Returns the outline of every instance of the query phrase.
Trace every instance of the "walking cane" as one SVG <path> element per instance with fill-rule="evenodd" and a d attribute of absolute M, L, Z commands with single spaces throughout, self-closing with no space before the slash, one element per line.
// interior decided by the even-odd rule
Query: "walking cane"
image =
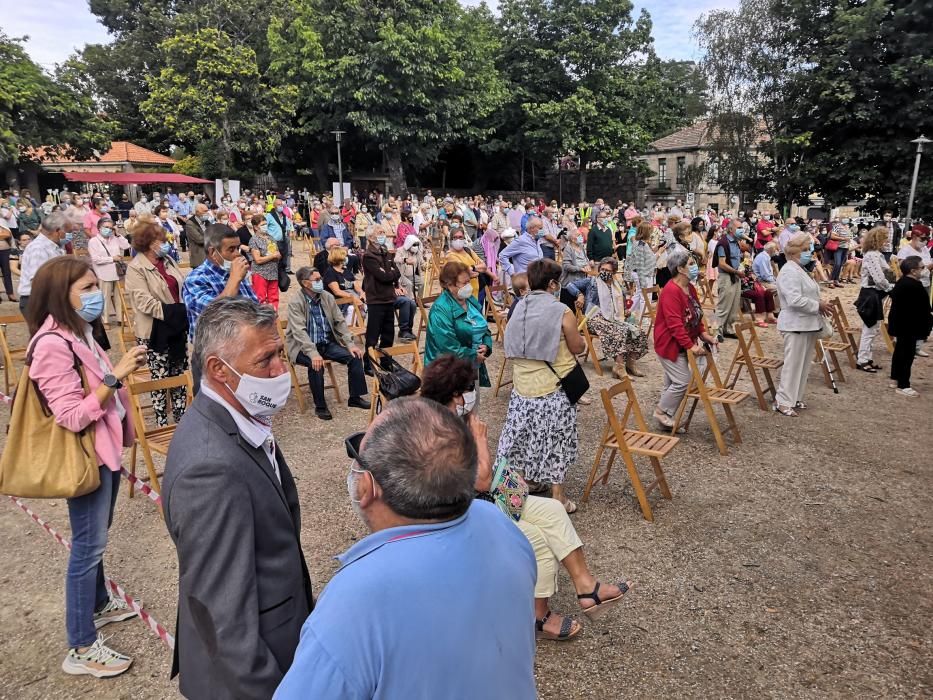
<path fill-rule="evenodd" d="M 824 363 L 830 378 L 832 388 L 834 393 L 838 395 L 839 391 L 835 379 L 833 375 L 833 371 L 829 359 L 828 354 L 826 353 L 822 338 L 817 340 L 821 351 L 822 361 Z"/>

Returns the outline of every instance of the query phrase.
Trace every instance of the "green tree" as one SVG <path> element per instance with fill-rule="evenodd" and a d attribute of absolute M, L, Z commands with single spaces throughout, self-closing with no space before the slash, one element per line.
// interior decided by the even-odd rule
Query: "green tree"
<path fill-rule="evenodd" d="M 165 66 L 157 75 L 147 78 L 149 97 L 139 106 L 148 123 L 160 124 L 188 145 L 197 145 L 205 141 L 213 142 L 219 165 L 218 176 L 228 177 L 236 154 L 254 158 L 270 158 L 278 149 L 293 111 L 292 102 L 298 93 L 294 87 L 272 87 L 263 79 L 256 61 L 255 51 L 247 46 L 235 44 L 229 35 L 217 29 L 202 29 L 193 34 L 177 35 L 161 43 L 160 48 L 164 54 Z"/>
<path fill-rule="evenodd" d="M 0 32 L 0 163 L 7 169 L 33 157 L 32 149 L 44 147 L 49 154 L 69 157 L 92 158 L 95 151 L 102 151 L 109 147 L 112 124 L 96 114 L 91 100 L 66 82 L 55 80 L 30 59 L 22 45 L 22 40 L 11 38 Z"/>
<path fill-rule="evenodd" d="M 774 5 L 774 16 L 791 28 L 788 49 L 800 56 L 800 67 L 793 73 L 783 98 L 787 105 L 787 129 L 790 134 L 806 138 L 805 159 L 796 178 L 800 189 L 819 193 L 831 203 L 866 200 L 869 212 L 885 206 L 906 213 L 915 148 L 909 141 L 922 134 L 933 138 L 933 54 L 930 50 L 930 27 L 933 23 L 933 5 L 927 0 L 874 0 L 840 3 L 827 0 L 788 0 Z M 928 150 L 920 172 L 915 209 L 917 215 L 933 216 L 933 168 Z"/>
<path fill-rule="evenodd" d="M 596 161 L 621 168 L 637 166 L 636 156 L 646 147 L 652 137 L 684 122 L 684 105 L 673 100 L 656 104 L 653 98 L 672 87 L 652 49 L 650 16 L 644 10 L 636 21 L 632 19 L 633 4 L 627 0 L 506 0 L 501 4 L 504 47 L 501 62 L 510 81 L 509 90 L 521 103 L 520 133 L 505 141 L 513 145 L 527 145 L 541 158 L 551 163 L 554 157 L 573 151 L 580 159 L 580 200 L 586 200 L 586 166 Z"/>

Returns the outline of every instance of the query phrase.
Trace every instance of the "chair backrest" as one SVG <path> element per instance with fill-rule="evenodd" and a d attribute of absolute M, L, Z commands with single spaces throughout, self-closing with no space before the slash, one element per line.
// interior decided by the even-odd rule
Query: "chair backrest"
<path fill-rule="evenodd" d="M 411 355 L 411 362 L 409 369 L 414 373 L 420 377 L 422 372 L 423 366 L 420 351 L 416 342 L 407 343 L 379 349 L 384 354 L 392 357 L 398 361 L 400 357 Z M 378 363 L 380 358 L 376 348 L 370 347 L 368 351 L 371 360 Z"/>
<path fill-rule="evenodd" d="M 634 428 L 645 433 L 649 431 L 630 377 L 625 377 L 610 388 L 601 390 L 601 399 L 610 424 L 620 434 L 629 425 L 629 421 L 634 419 Z M 615 411 L 613 400 L 621 394 L 625 394 L 626 404 L 621 416 Z M 613 419 L 617 422 L 618 426 L 613 426 Z"/>
<path fill-rule="evenodd" d="M 2 357 L 8 383 L 7 392 L 13 386 L 17 378 L 16 369 L 14 363 L 14 353 L 21 354 L 25 352 L 26 348 L 25 346 L 21 348 L 12 346 L 7 335 L 7 326 L 13 324 L 26 324 L 25 320 L 23 316 L 19 314 L 12 315 L 0 316 L 0 352 L 2 352 Z"/>
<path fill-rule="evenodd" d="M 835 309 L 838 314 L 838 318 L 843 324 L 841 330 L 850 326 L 849 321 L 846 315 L 841 299 L 838 296 L 830 300 L 830 303 Z"/>
<path fill-rule="evenodd" d="M 752 356 L 762 357 L 763 354 L 760 342 L 754 325 L 751 321 L 735 322 L 734 331 L 738 340 L 739 350 L 745 359 L 750 361 Z"/>
<path fill-rule="evenodd" d="M 440 296 L 440 294 L 436 294 L 432 295 L 425 295 L 416 298 L 416 302 L 423 319 L 423 325 L 426 326 L 429 320 L 430 312 L 430 307 Z"/>
<path fill-rule="evenodd" d="M 641 288 L 641 292 L 645 304 L 646 310 L 652 318 L 655 316 L 655 305 L 652 299 L 652 295 L 657 294 L 659 295 L 661 290 L 657 285 L 654 286 Z"/>
<path fill-rule="evenodd" d="M 146 432 L 145 418 L 139 398 L 141 395 L 155 391 L 171 389 L 182 387 L 186 387 L 186 404 L 190 405 L 193 395 L 193 382 L 191 372 L 187 371 L 181 374 L 160 379 L 144 381 L 132 381 L 125 384 L 132 406 L 132 410 L 136 417 L 137 432 Z"/>
<path fill-rule="evenodd" d="M 493 294 L 503 293 L 503 303 L 506 308 L 511 307 L 512 298 L 511 291 L 507 285 L 501 284 L 494 284 L 487 288 L 487 300 Z"/>

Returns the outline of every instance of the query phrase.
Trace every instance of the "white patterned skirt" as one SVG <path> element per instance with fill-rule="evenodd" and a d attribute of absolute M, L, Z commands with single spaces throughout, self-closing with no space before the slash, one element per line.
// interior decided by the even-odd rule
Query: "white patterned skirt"
<path fill-rule="evenodd" d="M 526 479 L 543 483 L 560 484 L 564 482 L 567 471 L 577 460 L 578 447 L 577 410 L 570 402 L 562 388 L 541 398 L 527 398 L 512 390 L 505 423 L 498 443 L 497 458 L 505 458 L 511 466 L 521 471 Z"/>

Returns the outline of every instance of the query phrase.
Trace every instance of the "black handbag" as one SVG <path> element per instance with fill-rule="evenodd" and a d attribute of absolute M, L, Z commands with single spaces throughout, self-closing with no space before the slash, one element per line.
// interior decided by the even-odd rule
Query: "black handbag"
<path fill-rule="evenodd" d="M 287 292 L 290 286 L 290 279 L 284 265 L 279 265 L 277 269 L 277 276 L 278 278 L 277 282 L 279 290 L 283 293 Z"/>
<path fill-rule="evenodd" d="M 558 378 L 558 384 L 564 391 L 571 405 L 576 405 L 579 400 L 586 392 L 590 386 L 589 382 L 581 365 L 575 361 L 575 366 L 565 377 L 561 378 L 556 372 L 550 363 L 546 363 L 549 368 Z"/>
<path fill-rule="evenodd" d="M 373 371 L 379 385 L 380 394 L 390 401 L 398 398 L 415 394 L 421 388 L 421 380 L 417 375 L 401 366 L 394 358 L 378 350 L 377 351 L 381 356 L 380 362 L 372 364 Z"/>

